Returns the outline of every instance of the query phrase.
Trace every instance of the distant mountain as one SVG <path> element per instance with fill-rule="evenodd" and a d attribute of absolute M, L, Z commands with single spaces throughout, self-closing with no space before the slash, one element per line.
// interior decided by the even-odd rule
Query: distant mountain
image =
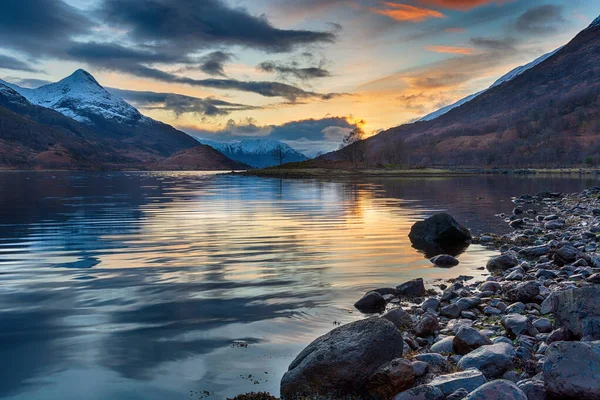
<path fill-rule="evenodd" d="M 248 139 L 240 141 L 226 142 L 214 141 L 209 139 L 197 138 L 200 143 L 210 146 L 232 159 L 249 165 L 256 168 L 262 168 L 279 165 L 280 161 L 279 156 L 279 151 L 281 151 L 283 163 L 307 161 L 308 157 L 294 149 L 288 145 L 280 141 L 269 139 Z"/>
<path fill-rule="evenodd" d="M 563 47 L 557 49 L 540 57 L 533 61 L 525 65 L 517 67 L 494 82 L 489 88 L 468 96 L 450 105 L 444 107 L 421 118 L 419 121 L 427 121 L 432 120 L 474 99 L 488 90 L 511 80 L 544 61 L 552 56 Z"/>
<path fill-rule="evenodd" d="M 509 75 L 509 79 L 502 81 L 460 105 L 435 118 L 389 129 L 348 148 L 321 156 L 319 160 L 364 160 L 369 164 L 394 164 L 416 166 L 431 166 L 543 167 L 580 166 L 584 162 L 589 165 L 600 165 L 600 17 L 562 48 Z"/>
<path fill-rule="evenodd" d="M 0 80 L 0 142 L 0 168 L 71 168 L 150 169 L 163 168 L 162 163 L 174 155 L 189 152 L 184 165 L 178 166 L 172 162 L 168 163 L 175 169 L 243 169 L 248 167 L 225 157 L 210 147 L 201 145 L 190 136 L 170 126 L 144 116 L 132 106 L 108 92 L 86 71 L 78 70 L 70 76 L 58 82 L 35 89 L 23 88 Z M 204 147 L 206 151 L 198 151 L 196 147 Z"/>

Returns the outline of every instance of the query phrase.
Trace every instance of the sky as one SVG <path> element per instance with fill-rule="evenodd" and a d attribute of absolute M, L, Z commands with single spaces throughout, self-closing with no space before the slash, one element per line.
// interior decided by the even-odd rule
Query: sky
<path fill-rule="evenodd" d="M 235 140 L 266 137 L 281 140 L 310 155 L 336 149 L 344 136 L 357 124 L 369 135 L 411 121 L 491 85 L 501 75 L 563 45 L 600 15 L 600 0 L 258 0 L 3 0 L 0 6 L 0 78 L 30 88 L 64 78 L 80 67 L 90 72 L 103 85 L 140 109 L 142 113 L 189 133 L 214 140 Z"/>

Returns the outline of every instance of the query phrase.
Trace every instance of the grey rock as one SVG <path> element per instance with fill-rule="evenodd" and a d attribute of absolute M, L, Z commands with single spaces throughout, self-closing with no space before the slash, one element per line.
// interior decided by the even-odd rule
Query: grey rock
<path fill-rule="evenodd" d="M 469 394 L 464 400 L 528 400 L 524 392 L 513 382 L 506 380 L 496 380 L 485 384 Z"/>
<path fill-rule="evenodd" d="M 462 388 L 470 392 L 487 382 L 487 380 L 483 374 L 476 369 L 471 369 L 460 372 L 439 376 L 433 379 L 428 385 L 438 388 L 446 396 L 451 394 Z"/>
<path fill-rule="evenodd" d="M 499 336 L 492 339 L 493 344 L 501 343 L 505 343 L 511 345 L 513 344 L 512 340 L 511 340 L 508 338 L 503 336 Z"/>
<path fill-rule="evenodd" d="M 426 362 L 420 361 L 413 361 L 412 364 L 413 369 L 415 377 L 419 377 L 423 375 L 427 372 L 429 366 Z"/>
<path fill-rule="evenodd" d="M 535 258 L 540 257 L 549 253 L 550 249 L 548 245 L 540 245 L 538 246 L 534 246 L 522 248 L 519 252 L 519 255 L 525 258 Z"/>
<path fill-rule="evenodd" d="M 481 305 L 481 299 L 480 299 L 476 297 L 464 297 L 456 301 L 456 305 L 462 310 L 468 310 L 477 307 L 480 303 Z"/>
<path fill-rule="evenodd" d="M 462 357 L 457 366 L 463 370 L 471 368 L 475 368 L 481 371 L 487 378 L 499 378 L 507 370 L 513 367 L 513 360 L 516 356 L 513 346 L 503 343 L 482 346 L 468 354 Z"/>
<path fill-rule="evenodd" d="M 541 333 L 550 333 L 552 330 L 552 323 L 549 319 L 545 318 L 542 318 L 538 319 L 533 322 L 533 326 Z"/>
<path fill-rule="evenodd" d="M 461 388 L 448 396 L 446 399 L 447 400 L 461 400 L 468 396 L 469 392 L 465 389 Z"/>
<path fill-rule="evenodd" d="M 379 313 L 384 311 L 387 303 L 383 296 L 376 292 L 368 292 L 359 300 L 354 304 L 354 307 L 363 313 Z"/>
<path fill-rule="evenodd" d="M 540 293 L 539 283 L 535 281 L 530 281 L 526 282 L 517 283 L 511 282 L 506 284 L 503 291 L 507 299 L 514 302 L 521 302 L 526 303 L 533 302 Z"/>
<path fill-rule="evenodd" d="M 547 393 L 558 398 L 600 399 L 600 342 L 557 342 L 550 345 L 546 353 L 546 358 L 542 370 Z"/>
<path fill-rule="evenodd" d="M 502 314 L 502 311 L 494 307 L 486 306 L 483 311 L 484 314 L 489 316 L 498 315 Z"/>
<path fill-rule="evenodd" d="M 545 223 L 544 227 L 548 230 L 554 230 L 563 228 L 565 225 L 565 221 L 561 219 L 555 219 L 557 220 L 552 220 Z"/>
<path fill-rule="evenodd" d="M 477 330 L 473 328 L 469 327 L 461 327 L 458 331 L 456 335 L 453 340 L 453 347 L 454 353 L 461 355 L 465 355 L 478 348 L 484 345 L 488 345 L 492 344 L 491 340 L 486 336 L 482 334 Z"/>
<path fill-rule="evenodd" d="M 600 286 L 593 285 L 588 287 L 569 289 L 552 296 L 549 301 L 556 317 L 557 322 L 557 326 L 566 328 L 570 333 L 576 337 L 581 338 L 586 336 L 595 339 L 600 339 Z"/>
<path fill-rule="evenodd" d="M 396 287 L 397 290 L 400 295 L 409 296 L 422 296 L 425 294 L 425 290 L 424 283 L 422 278 L 418 278 L 406 282 Z"/>
<path fill-rule="evenodd" d="M 413 322 L 411 316 L 405 311 L 399 307 L 391 310 L 383 314 L 381 318 L 383 318 L 393 323 L 398 329 L 402 330 L 406 330 L 411 327 Z"/>
<path fill-rule="evenodd" d="M 453 267 L 459 264 L 459 260 L 452 256 L 447 254 L 442 254 L 434 257 L 429 260 L 436 266 L 444 268 L 448 268 Z"/>
<path fill-rule="evenodd" d="M 440 306 L 440 301 L 435 298 L 431 297 L 422 302 L 420 306 L 424 311 L 432 310 L 430 311 L 436 311 L 438 310 Z"/>
<path fill-rule="evenodd" d="M 542 380 L 534 379 L 528 379 L 517 382 L 517 386 L 524 392 L 528 400 L 546 400 L 547 398 L 544 382 Z"/>
<path fill-rule="evenodd" d="M 438 318 L 430 314 L 426 314 L 420 318 L 418 322 L 414 325 L 414 329 L 415 333 L 418 337 L 422 337 L 422 338 L 434 335 L 434 333 L 439 329 Z"/>
<path fill-rule="evenodd" d="M 401 333 L 392 323 L 382 318 L 375 317 L 358 321 L 339 327 L 320 337 L 307 346 L 292 362 L 281 380 L 281 395 L 285 398 L 311 397 L 339 395 L 341 396 L 362 395 L 365 391 L 368 378 L 381 366 L 386 363 L 402 356 L 404 344 Z"/>
<path fill-rule="evenodd" d="M 501 287 L 500 283 L 493 281 L 488 281 L 481 284 L 481 285 L 479 289 L 480 291 L 485 292 L 491 292 L 495 293 L 501 291 Z"/>
<path fill-rule="evenodd" d="M 453 342 L 454 336 L 449 336 L 433 344 L 430 349 L 432 352 L 439 353 L 452 353 L 453 351 Z"/>
<path fill-rule="evenodd" d="M 440 311 L 440 315 L 441 315 L 448 318 L 454 319 L 459 317 L 462 311 L 457 304 L 449 304 L 449 305 L 442 307 Z"/>
<path fill-rule="evenodd" d="M 438 388 L 428 385 L 421 385 L 400 393 L 395 396 L 392 400 L 444 400 L 445 398 L 444 394 Z"/>
<path fill-rule="evenodd" d="M 414 358 L 415 360 L 424 362 L 433 367 L 443 368 L 447 366 L 447 362 L 445 358 L 439 354 L 435 353 L 425 353 L 421 354 L 417 354 Z"/>
<path fill-rule="evenodd" d="M 560 267 L 566 264 L 568 264 L 576 261 L 580 254 L 579 250 L 573 246 L 569 244 L 570 245 L 565 245 L 556 250 L 553 258 L 555 263 Z"/>
<path fill-rule="evenodd" d="M 440 213 L 432 216 L 423 221 L 419 221 L 412 226 L 409 235 L 411 242 L 416 243 L 448 243 L 448 244 L 464 242 L 471 240 L 472 236 L 469 230 L 460 224 L 450 215 L 446 213 Z"/>
<path fill-rule="evenodd" d="M 487 263 L 486 268 L 491 272 L 504 271 L 514 267 L 518 265 L 518 260 L 514 253 L 508 252 L 498 256 L 494 257 L 490 259 Z"/>
<path fill-rule="evenodd" d="M 382 366 L 368 378 L 367 385 L 367 390 L 372 397 L 382 399 L 387 399 L 391 398 L 398 393 L 403 391 L 409 388 L 413 385 L 415 378 L 414 370 L 411 362 L 402 358 L 398 358 L 387 363 Z"/>
<path fill-rule="evenodd" d="M 509 337 L 515 337 L 522 334 L 528 334 L 534 336 L 538 334 L 537 330 L 533 326 L 527 317 L 523 315 L 517 314 L 508 314 L 501 319 L 501 323 L 508 333 Z"/>
<path fill-rule="evenodd" d="M 506 313 L 511 314 L 519 314 L 523 313 L 526 309 L 526 307 L 524 303 L 520 302 L 517 302 L 510 305 L 505 309 Z"/>

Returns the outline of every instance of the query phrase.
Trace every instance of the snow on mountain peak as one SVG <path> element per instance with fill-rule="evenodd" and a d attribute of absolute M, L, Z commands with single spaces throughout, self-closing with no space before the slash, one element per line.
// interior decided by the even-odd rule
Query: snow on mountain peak
<path fill-rule="evenodd" d="M 593 27 L 600 26 L 600 16 L 598 17 L 589 25 L 588 29 Z"/>
<path fill-rule="evenodd" d="M 92 123 L 96 119 L 114 120 L 124 123 L 131 124 L 149 119 L 141 115 L 138 110 L 118 97 L 105 90 L 90 73 L 82 69 L 78 69 L 71 75 L 55 83 L 48 84 L 34 89 L 23 88 L 12 84 L 7 85 L 16 91 L 32 103 L 43 107 L 50 108 L 82 123 Z"/>

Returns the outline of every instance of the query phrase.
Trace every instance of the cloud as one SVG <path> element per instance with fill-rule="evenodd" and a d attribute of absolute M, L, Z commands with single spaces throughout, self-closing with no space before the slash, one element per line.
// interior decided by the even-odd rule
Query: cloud
<path fill-rule="evenodd" d="M 330 77 L 331 73 L 328 70 L 321 67 L 314 67 L 302 68 L 298 67 L 298 63 L 295 62 L 290 65 L 281 64 L 270 61 L 266 61 L 258 65 L 258 69 L 267 72 L 276 72 L 283 78 L 290 76 L 303 81 L 321 78 Z"/>
<path fill-rule="evenodd" d="M 386 8 L 371 8 L 370 10 L 374 13 L 386 16 L 397 21 L 402 21 L 421 22 L 428 19 L 435 18 L 443 18 L 446 16 L 438 11 L 430 9 L 400 3 L 390 2 L 383 2 L 382 4 Z"/>
<path fill-rule="evenodd" d="M 22 87 L 31 88 L 37 88 L 44 85 L 49 84 L 54 82 L 46 80 L 41 79 L 31 78 L 23 78 L 10 76 L 3 78 L 5 81 L 13 83 L 18 85 Z"/>
<path fill-rule="evenodd" d="M 108 91 L 131 103 L 135 106 L 143 109 L 162 110 L 171 111 L 177 115 L 188 113 L 192 113 L 207 116 L 223 116 L 235 111 L 252 110 L 258 109 L 258 107 L 235 103 L 228 102 L 214 98 L 201 98 L 171 93 L 164 93 L 145 91 L 139 91 L 111 88 L 107 88 Z"/>
<path fill-rule="evenodd" d="M 461 33 L 466 32 L 466 29 L 462 28 L 454 27 L 444 28 L 444 32 L 451 33 Z"/>
<path fill-rule="evenodd" d="M 493 50 L 515 50 L 518 40 L 514 38 L 510 37 L 500 38 L 492 38 L 476 37 L 469 41 L 475 46 L 481 48 Z"/>
<path fill-rule="evenodd" d="M 488 5 L 494 3 L 500 5 L 512 0 L 417 0 L 422 4 L 426 5 L 458 10 L 467 11 L 480 6 Z"/>
<path fill-rule="evenodd" d="M 321 43 L 332 43 L 336 36 L 329 32 L 302 30 L 289 30 L 276 28 L 263 16 L 258 17 L 249 14 L 245 9 L 229 7 L 224 1 L 216 0 L 148 0 L 141 8 L 138 0 L 105 0 L 101 7 L 101 15 L 107 24 L 128 30 L 128 35 L 133 41 L 154 47 L 159 47 L 166 52 L 193 52 L 210 46 L 221 45 L 238 45 L 270 52 L 288 52 L 305 45 Z"/>
<path fill-rule="evenodd" d="M 516 29 L 522 32 L 538 34 L 551 33 L 558 31 L 560 25 L 565 22 L 562 12 L 563 10 L 561 6 L 548 4 L 533 8 L 527 11 L 520 16 L 516 23 Z"/>
<path fill-rule="evenodd" d="M 73 36 L 87 33 L 93 24 L 78 10 L 59 0 L 4 0 L 1 5 L 0 18 L 0 47 L 8 48 L 26 52 L 35 56 L 60 53 L 65 43 L 71 40 Z"/>
<path fill-rule="evenodd" d="M 460 54 L 463 55 L 471 55 L 475 53 L 477 51 L 473 48 L 468 47 L 446 46 L 428 46 L 427 50 L 440 53 Z"/>
<path fill-rule="evenodd" d="M 10 56 L 0 54 L 0 69 L 4 69 L 21 71 L 30 72 L 41 72 L 34 68 L 29 64 Z"/>
<path fill-rule="evenodd" d="M 200 70 L 209 75 L 226 76 L 224 69 L 224 65 L 232 60 L 234 54 L 220 51 L 215 51 L 201 58 L 201 64 L 199 68 Z"/>

